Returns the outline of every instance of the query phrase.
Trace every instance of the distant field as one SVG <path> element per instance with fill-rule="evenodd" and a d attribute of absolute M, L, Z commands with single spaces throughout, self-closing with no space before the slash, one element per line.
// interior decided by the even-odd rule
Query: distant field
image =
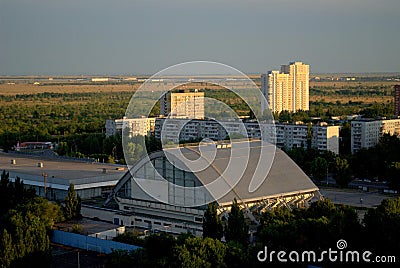
<path fill-rule="evenodd" d="M 385 103 L 392 101 L 393 99 L 391 94 L 376 95 L 372 94 L 363 94 L 348 95 L 341 91 L 350 90 L 354 92 L 362 92 L 375 89 L 380 90 L 391 90 L 395 84 L 400 82 L 386 81 L 370 81 L 372 82 L 358 81 L 347 82 L 339 81 L 334 81 L 314 82 L 314 81 L 309 83 L 311 88 L 310 97 L 310 101 L 327 102 L 335 103 L 338 101 L 342 103 L 355 102 L 361 102 L 367 104 L 376 102 Z M 53 93 L 96 93 L 94 92 L 103 93 L 134 92 L 139 88 L 141 84 L 106 84 L 96 85 L 92 84 L 76 85 L 47 85 L 17 84 L 11 85 L 5 84 L 0 84 L 0 95 L 9 96 L 20 94 L 31 94 L 48 92 Z M 200 88 L 205 87 L 197 84 L 195 85 L 186 85 L 180 88 L 188 88 L 193 87 Z M 317 94 L 311 89 L 319 89 L 324 94 Z M 206 85 L 207 88 L 217 89 L 217 86 Z"/>
<path fill-rule="evenodd" d="M 120 85 L 49 85 L 41 86 L 29 84 L 16 84 L 14 85 L 0 84 L 0 95 L 5 95 L 28 94 L 42 93 L 46 92 L 55 93 L 72 93 L 95 92 L 102 92 L 106 93 L 113 92 L 127 92 L 131 91 L 134 92 L 138 88 L 139 84 L 131 85 L 126 84 Z"/>
<path fill-rule="evenodd" d="M 317 87 L 330 87 L 338 89 L 354 88 L 359 87 L 366 87 L 370 88 L 375 87 L 380 87 L 393 86 L 397 84 L 400 84 L 400 82 L 390 81 L 348 81 L 350 82 L 344 81 L 329 81 L 317 82 L 314 81 L 310 82 L 310 88 Z"/>
<path fill-rule="evenodd" d="M 349 101 L 356 102 L 361 102 L 367 104 L 376 102 L 381 103 L 385 103 L 393 101 L 393 88 L 395 84 L 399 84 L 399 82 L 387 81 L 354 81 L 350 82 L 334 81 L 326 81 L 322 82 L 310 82 L 310 101 L 329 102 L 335 103 L 338 101 L 342 103 L 348 103 Z M 324 94 L 317 94 L 314 89 L 319 89 Z"/>
<path fill-rule="evenodd" d="M 20 94 L 31 94 L 48 92 L 49 93 L 88 93 L 97 92 L 101 93 L 120 92 L 134 92 L 143 84 L 137 83 L 139 84 L 103 84 L 97 85 L 93 84 L 73 85 L 44 85 L 22 84 L 16 84 L 12 85 L 4 84 L 0 84 L 0 95 L 9 96 Z M 221 87 L 212 85 L 187 84 L 179 87 L 181 89 L 185 89 L 196 88 L 201 89 L 205 87 L 212 89 L 217 89 Z M 159 86 L 156 84 L 154 84 L 156 90 Z"/>
<path fill-rule="evenodd" d="M 361 102 L 367 104 L 376 103 L 374 102 L 381 103 L 386 103 L 392 101 L 393 101 L 393 97 L 389 96 L 370 97 L 368 96 L 352 96 L 334 95 L 320 96 L 310 95 L 310 101 L 326 102 L 330 102 L 335 103 L 339 100 L 342 104 L 347 103 L 350 101 L 355 102 Z"/>

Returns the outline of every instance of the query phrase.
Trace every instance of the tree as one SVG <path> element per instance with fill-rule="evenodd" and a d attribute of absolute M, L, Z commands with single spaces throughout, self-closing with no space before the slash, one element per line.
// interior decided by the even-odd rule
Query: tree
<path fill-rule="evenodd" d="M 327 175 L 327 171 L 328 165 L 327 161 L 324 158 L 320 157 L 316 157 L 311 163 L 311 174 L 312 174 L 314 179 L 318 181 L 322 181 Z"/>
<path fill-rule="evenodd" d="M 357 245 L 357 240 L 360 240 L 362 227 L 359 222 L 356 211 L 351 207 L 339 205 L 334 205 L 329 199 L 325 199 L 312 203 L 308 209 L 298 209 L 290 210 L 286 208 L 275 208 L 270 211 L 266 211 L 261 218 L 261 225 L 259 228 L 259 238 L 263 245 L 279 250 L 294 250 L 298 248 L 305 250 L 327 248 L 334 244 L 339 239 L 344 239 L 352 245 Z"/>
<path fill-rule="evenodd" d="M 176 253 L 178 261 L 178 266 L 186 268 L 211 267 L 226 267 L 225 261 L 226 249 L 226 245 L 220 241 L 210 238 L 206 238 L 194 237 L 186 239 L 184 245 L 177 246 Z"/>
<path fill-rule="evenodd" d="M 164 233 L 161 233 L 152 235 L 146 237 L 145 242 L 146 254 L 149 260 L 150 260 L 154 267 L 166 267 L 168 263 L 172 263 L 174 258 L 175 239 L 172 235 Z"/>
<path fill-rule="evenodd" d="M 29 202 L 23 205 L 18 206 L 18 210 L 27 213 L 31 213 L 38 216 L 40 220 L 48 230 L 52 229 L 55 223 L 60 222 L 64 220 L 64 216 L 59 205 L 48 200 L 44 198 L 37 196 Z"/>
<path fill-rule="evenodd" d="M 323 217 L 322 216 L 328 217 L 334 213 L 335 213 L 336 208 L 332 201 L 327 198 L 322 199 L 324 200 L 318 200 L 318 201 L 311 204 L 309 208 L 306 212 L 308 217 L 313 218 Z"/>
<path fill-rule="evenodd" d="M 57 147 L 57 151 L 56 149 L 57 154 L 63 156 L 68 154 L 69 150 L 67 142 L 59 142 L 58 146 Z"/>
<path fill-rule="evenodd" d="M 11 261 L 15 258 L 14 253 L 14 248 L 12 238 L 10 234 L 8 233 L 6 229 L 3 229 L 2 233 L 0 235 L 0 267 L 10 267 Z"/>
<path fill-rule="evenodd" d="M 3 170 L 1 177 L 0 184 L 0 205 L 1 203 L 0 210 L 0 217 L 6 213 L 10 209 L 15 208 L 19 204 L 24 204 L 30 202 L 35 196 L 35 191 L 32 189 L 25 189 L 23 182 L 18 176 L 13 184 L 9 179 L 9 173 Z"/>
<path fill-rule="evenodd" d="M 245 267 L 250 261 L 252 256 L 249 256 L 249 255 L 246 249 L 243 245 L 239 243 L 234 241 L 229 241 L 231 242 L 226 243 L 227 248 L 224 263 L 227 265 L 225 266 L 230 268 L 239 267 Z"/>
<path fill-rule="evenodd" d="M 4 215 L 11 206 L 11 205 L 13 201 L 11 198 L 12 192 L 10 188 L 14 187 L 13 186 L 10 181 L 9 178 L 9 174 L 8 172 L 6 173 L 4 169 L 1 175 L 0 186 L 0 200 L 1 204 L 0 209 L 0 215 Z"/>
<path fill-rule="evenodd" d="M 162 149 L 161 141 L 157 139 L 156 139 L 154 135 L 149 136 L 151 137 L 145 136 L 146 151 L 149 153 Z"/>
<path fill-rule="evenodd" d="M 380 205 L 376 208 L 372 208 L 368 210 L 364 217 L 364 221 L 366 232 L 366 237 L 370 238 L 370 246 L 375 248 L 376 251 L 387 254 L 390 253 L 397 254 L 400 250 L 400 197 L 389 199 L 383 200 Z"/>
<path fill-rule="evenodd" d="M 54 222 L 60 220 L 60 211 L 57 205 L 49 202 L 41 197 L 37 197 L 26 202 L 22 202 L 7 211 L 2 220 L 1 226 L 5 228 L 0 235 L 0 262 L 1 267 L 42 267 L 49 263 L 50 251 L 50 240 L 48 234 Z"/>
<path fill-rule="evenodd" d="M 279 122 L 291 122 L 292 120 L 292 113 L 288 112 L 290 111 L 283 110 L 285 111 L 281 111 L 279 115 Z"/>
<path fill-rule="evenodd" d="M 131 142 L 128 142 L 126 146 L 124 147 L 125 151 L 126 159 L 127 160 L 129 164 L 133 164 L 143 156 L 144 150 L 142 141 L 136 139 L 136 143 L 135 141 Z"/>
<path fill-rule="evenodd" d="M 228 215 L 228 218 L 227 225 L 225 229 L 225 237 L 227 241 L 235 241 L 243 244 L 247 244 L 248 240 L 248 224 L 246 223 L 244 214 L 239 205 L 237 202 L 236 198 L 235 198 L 232 203 L 231 210 Z"/>
<path fill-rule="evenodd" d="M 64 211 L 64 215 L 67 220 L 79 218 L 80 216 L 80 210 L 81 208 L 80 199 L 77 195 L 73 184 L 71 183 L 68 189 L 68 191 L 67 196 L 65 200 Z"/>
<path fill-rule="evenodd" d="M 392 162 L 390 165 L 388 172 L 389 179 L 390 183 L 390 186 L 398 191 L 400 191 L 400 162 Z"/>
<path fill-rule="evenodd" d="M 340 155 L 350 155 L 351 153 L 351 126 L 349 122 L 345 122 L 340 130 L 339 149 Z"/>
<path fill-rule="evenodd" d="M 346 187 L 350 181 L 351 179 L 348 161 L 345 159 L 338 157 L 336 157 L 335 160 L 334 170 L 335 170 L 334 178 L 335 178 L 337 184 L 342 187 Z"/>
<path fill-rule="evenodd" d="M 205 212 L 203 219 L 203 237 L 209 237 L 211 238 L 220 240 L 222 238 L 223 234 L 223 227 L 220 219 L 218 215 L 217 214 L 217 203 L 215 202 L 211 202 L 213 203 L 208 204 L 207 209 Z"/>

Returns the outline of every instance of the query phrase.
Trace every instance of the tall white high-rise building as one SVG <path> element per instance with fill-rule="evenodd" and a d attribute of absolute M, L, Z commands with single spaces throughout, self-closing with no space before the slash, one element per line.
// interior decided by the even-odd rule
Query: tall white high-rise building
<path fill-rule="evenodd" d="M 266 74 L 261 74 L 261 88 L 263 93 L 264 93 L 269 105 L 269 109 L 273 112 L 280 112 L 286 110 L 286 111 L 295 112 L 299 110 L 309 110 L 309 65 L 302 62 L 292 62 L 288 65 L 281 65 L 281 71 L 271 71 Z"/>

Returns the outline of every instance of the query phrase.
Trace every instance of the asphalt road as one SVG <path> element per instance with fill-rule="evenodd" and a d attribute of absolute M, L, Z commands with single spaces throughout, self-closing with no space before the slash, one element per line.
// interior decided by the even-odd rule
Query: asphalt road
<path fill-rule="evenodd" d="M 338 204 L 342 204 L 359 207 L 364 207 L 369 208 L 378 206 L 382 201 L 382 200 L 393 197 L 393 195 L 389 195 L 383 194 L 376 192 L 364 192 L 356 190 L 349 190 L 347 189 L 343 190 L 341 189 L 323 188 L 319 190 L 323 196 L 329 198 L 333 203 Z"/>

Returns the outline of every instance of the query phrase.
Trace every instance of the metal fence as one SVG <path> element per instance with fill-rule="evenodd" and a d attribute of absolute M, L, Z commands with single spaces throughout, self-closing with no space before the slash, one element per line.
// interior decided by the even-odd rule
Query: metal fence
<path fill-rule="evenodd" d="M 112 250 L 127 250 L 129 251 L 137 249 L 141 247 L 108 240 L 105 240 L 97 238 L 58 230 L 54 230 L 51 239 L 52 242 L 55 243 L 82 249 L 86 250 L 95 251 L 101 253 L 105 253 L 107 254 L 112 252 Z"/>

